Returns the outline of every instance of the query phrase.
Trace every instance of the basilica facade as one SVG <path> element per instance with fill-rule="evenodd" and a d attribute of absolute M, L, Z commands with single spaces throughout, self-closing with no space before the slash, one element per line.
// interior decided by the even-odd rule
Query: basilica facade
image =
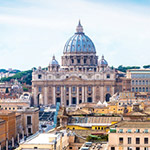
<path fill-rule="evenodd" d="M 32 85 L 33 105 L 37 106 L 40 105 L 54 105 L 58 102 L 65 106 L 76 105 L 85 102 L 89 102 L 89 103 L 101 101 L 102 102 L 107 101 L 108 103 L 110 97 L 115 93 L 121 91 L 130 91 L 131 86 L 130 82 L 131 80 L 124 77 L 120 77 L 116 70 L 109 67 L 107 62 L 102 55 L 101 59 L 98 58 L 94 44 L 90 38 L 83 33 L 83 28 L 79 20 L 79 22 L 75 34 L 67 41 L 64 47 L 63 54 L 61 58 L 61 66 L 58 62 L 54 55 L 47 69 L 43 70 L 40 66 L 37 70 L 33 70 L 32 77 Z"/>

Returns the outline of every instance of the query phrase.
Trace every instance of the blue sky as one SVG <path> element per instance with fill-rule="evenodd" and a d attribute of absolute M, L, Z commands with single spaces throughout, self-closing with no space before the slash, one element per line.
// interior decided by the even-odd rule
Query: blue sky
<path fill-rule="evenodd" d="M 110 66 L 114 66 L 116 67 L 121 64 L 126 65 L 138 65 L 142 66 L 146 64 L 150 64 L 149 60 L 150 52 L 150 0 L 76 0 L 0 0 L 0 64 L 0 68 L 14 68 L 24 70 L 40 66 L 47 67 L 53 55 L 55 54 L 57 60 L 61 63 L 61 58 L 65 42 L 74 34 L 79 18 L 84 29 L 85 34 L 91 38 L 95 45 L 99 59 L 103 53 Z"/>

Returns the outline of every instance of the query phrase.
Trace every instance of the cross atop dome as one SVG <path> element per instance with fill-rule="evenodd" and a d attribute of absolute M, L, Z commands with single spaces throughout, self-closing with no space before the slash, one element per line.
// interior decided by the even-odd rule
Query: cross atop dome
<path fill-rule="evenodd" d="M 80 22 L 80 19 L 77 27 L 76 30 L 77 33 L 83 33 L 83 28 Z"/>

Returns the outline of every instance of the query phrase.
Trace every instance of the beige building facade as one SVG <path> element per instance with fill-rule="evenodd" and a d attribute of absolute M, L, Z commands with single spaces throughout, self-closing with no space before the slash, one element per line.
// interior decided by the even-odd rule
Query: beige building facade
<path fill-rule="evenodd" d="M 104 55 L 98 62 L 98 57 L 96 54 L 96 50 L 94 45 L 90 38 L 84 34 L 82 24 L 81 26 L 80 21 L 76 29 L 76 33 L 66 42 L 63 53 L 63 55 L 61 58 L 62 63 L 61 67 L 53 55 L 52 60 L 49 65 L 47 70 L 43 70 L 40 66 L 37 70 L 33 70 L 32 77 L 32 92 L 34 104 L 35 106 L 44 105 L 52 105 L 50 104 L 56 105 L 57 102 L 60 102 L 63 106 L 76 105 L 85 102 L 96 102 L 100 101 L 102 102 L 107 101 L 108 103 L 110 97 L 116 92 L 124 90 L 130 90 L 130 87 L 126 86 L 126 83 L 130 86 L 130 81 L 131 80 L 125 78 L 118 80 L 115 78 L 120 78 L 115 74 L 117 74 L 115 70 L 108 66 L 108 62 L 104 59 Z M 126 80 L 129 80 L 129 82 L 126 82 Z M 125 84 L 121 84 L 124 82 Z"/>
<path fill-rule="evenodd" d="M 127 71 L 127 78 L 131 78 L 132 82 L 131 80 L 131 88 L 132 92 L 150 92 L 150 69 L 131 69 Z"/>
<path fill-rule="evenodd" d="M 124 121 L 119 124 L 118 124 L 116 128 L 110 129 L 109 137 L 108 150 L 148 150 L 150 147 L 150 122 L 146 121 L 145 122 L 137 121 Z"/>

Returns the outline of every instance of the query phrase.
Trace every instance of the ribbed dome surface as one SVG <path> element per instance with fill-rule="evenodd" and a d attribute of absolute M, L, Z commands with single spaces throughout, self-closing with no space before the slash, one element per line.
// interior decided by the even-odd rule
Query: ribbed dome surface
<path fill-rule="evenodd" d="M 83 29 L 80 23 L 80 20 L 76 30 L 78 31 L 67 41 L 65 45 L 64 50 L 63 52 L 66 53 L 96 53 L 95 47 L 91 39 L 83 33 Z"/>

